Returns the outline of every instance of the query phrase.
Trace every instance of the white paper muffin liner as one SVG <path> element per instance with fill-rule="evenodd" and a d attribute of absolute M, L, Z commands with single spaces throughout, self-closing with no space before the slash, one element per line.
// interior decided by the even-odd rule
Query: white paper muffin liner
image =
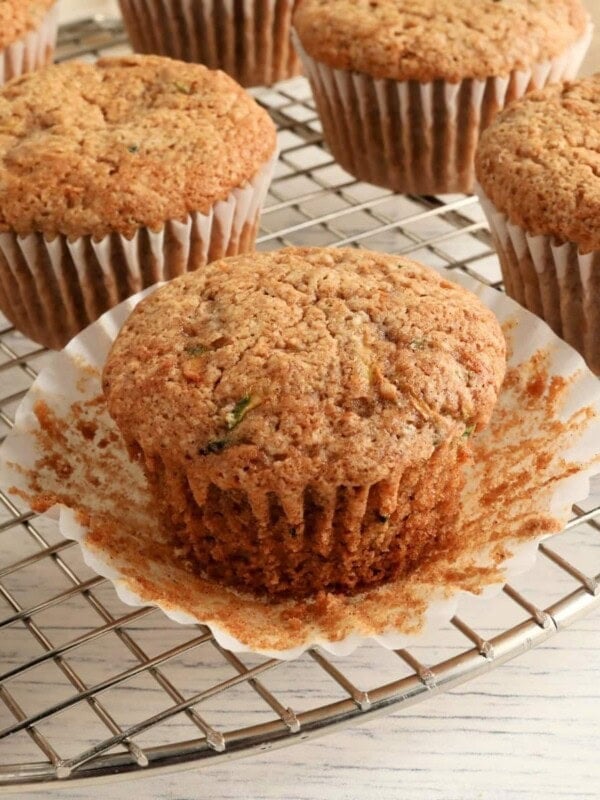
<path fill-rule="evenodd" d="M 42 21 L 39 27 L 28 32 L 21 38 L 0 51 L 0 85 L 16 77 L 44 66 L 52 61 L 56 43 L 58 27 L 58 3 L 54 3 Z"/>
<path fill-rule="evenodd" d="M 600 376 L 600 250 L 581 255 L 575 242 L 557 242 L 552 235 L 532 235 L 509 220 L 507 216 L 496 208 L 479 185 L 477 191 L 490 226 L 500 260 L 507 293 L 519 303 L 546 321 L 555 332 L 582 354 L 593 371 Z"/>
<path fill-rule="evenodd" d="M 504 106 L 529 91 L 542 88 L 547 84 L 575 78 L 592 40 L 593 26 L 590 22 L 584 35 L 559 57 L 535 65 L 529 70 L 517 70 L 504 77 L 491 77 L 487 80 L 469 79 L 454 83 L 439 80 L 428 83 L 373 78 L 365 73 L 332 68 L 312 58 L 303 47 L 295 31 L 293 39 L 312 87 L 326 141 L 334 157 L 345 170 L 360 180 L 389 188 L 396 192 L 418 194 L 471 193 L 475 183 L 474 158 L 480 134 Z"/>
<path fill-rule="evenodd" d="M 193 213 L 184 221 L 170 220 L 158 231 L 140 227 L 131 239 L 113 232 L 97 242 L 90 235 L 72 241 L 61 234 L 49 242 L 41 233 L 22 237 L 12 232 L 0 233 L 0 309 L 17 328 L 36 342 L 57 349 L 110 308 L 142 289 L 200 267 L 213 260 L 253 250 L 258 229 L 261 209 L 267 193 L 275 162 L 274 158 L 242 187 L 234 189 L 225 200 L 218 201 L 207 214 Z"/>
<path fill-rule="evenodd" d="M 294 0 L 244 0 L 241 5 L 235 0 L 119 0 L 125 24 L 134 49 L 138 52 L 160 54 L 186 61 L 202 63 L 213 69 L 222 69 L 244 86 L 268 85 L 300 74 L 301 65 L 290 39 L 291 22 Z"/>
<path fill-rule="evenodd" d="M 131 463 L 101 396 L 100 375 L 113 340 L 134 307 L 153 287 L 124 301 L 75 338 L 41 373 L 17 410 L 14 428 L 0 450 L 0 480 L 3 488 L 18 494 L 40 511 L 40 496 L 58 519 L 63 536 L 80 542 L 86 564 L 113 583 L 120 598 L 129 605 L 156 605 L 179 624 L 205 623 L 222 646 L 235 651 L 252 651 L 284 659 L 294 658 L 315 644 L 336 655 L 346 655 L 365 640 L 374 640 L 390 650 L 412 644 L 452 617 L 465 594 L 494 595 L 506 581 L 533 566 L 539 541 L 563 529 L 573 504 L 588 497 L 590 478 L 599 471 L 600 411 L 600 383 L 585 367 L 580 356 L 551 332 L 547 325 L 505 296 L 464 275 L 447 276 L 475 292 L 503 323 L 510 344 L 509 373 L 490 427 L 474 438 L 475 458 L 468 471 L 461 520 L 465 552 L 446 556 L 420 572 L 354 597 L 328 595 L 315 601 L 288 601 L 272 604 L 203 580 L 187 569 L 167 540 L 167 550 L 154 549 L 165 539 L 151 508 L 147 487 L 139 465 Z"/>

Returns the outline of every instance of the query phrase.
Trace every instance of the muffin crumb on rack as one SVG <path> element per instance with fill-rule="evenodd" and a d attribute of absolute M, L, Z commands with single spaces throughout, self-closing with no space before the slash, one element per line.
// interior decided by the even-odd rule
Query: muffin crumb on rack
<path fill-rule="evenodd" d="M 103 374 L 107 403 L 134 458 L 141 460 L 165 520 L 188 546 L 199 568 L 217 580 L 272 595 L 309 594 L 324 588 L 352 592 L 414 567 L 436 540 L 452 535 L 469 436 L 488 422 L 504 375 L 505 342 L 496 319 L 475 296 L 432 271 L 402 257 L 361 251 L 292 248 L 220 261 L 163 287 L 136 308 L 113 346 Z"/>

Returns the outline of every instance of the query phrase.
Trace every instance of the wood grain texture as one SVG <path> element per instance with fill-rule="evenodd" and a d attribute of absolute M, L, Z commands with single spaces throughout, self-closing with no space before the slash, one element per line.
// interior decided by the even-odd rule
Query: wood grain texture
<path fill-rule="evenodd" d="M 43 795 L 51 800 L 129 800 L 133 796 L 149 800 L 275 800 L 488 800 L 597 799 L 600 782 L 600 760 L 597 742 L 600 717 L 600 615 L 596 612 L 523 657 L 447 694 L 434 697 L 406 711 L 311 742 L 206 769 L 95 788 L 71 789 L 60 787 Z M 305 678 L 306 662 L 299 662 L 265 681 L 298 710 L 338 696 L 325 675 L 315 671 L 309 683 Z M 115 695 L 103 697 L 109 710 L 123 723 L 140 719 L 164 701 L 148 679 L 140 679 Z M 53 665 L 24 677 L 17 694 L 28 709 L 49 696 L 59 700 L 71 691 L 61 673 Z M 123 648 L 106 651 L 101 646 L 83 649 L 74 661 L 80 674 L 91 684 L 110 674 L 113 659 L 118 656 L 120 669 L 132 664 Z M 59 612 L 46 611 L 42 617 L 44 629 L 55 645 L 89 629 L 98 619 L 79 612 L 69 617 L 62 605 Z M 188 654 L 170 675 L 182 690 L 192 691 L 200 680 L 217 680 L 217 668 L 199 652 Z M 177 633 L 155 613 L 135 626 L 135 634 L 150 654 L 176 643 Z M 2 632 L 0 650 L 3 669 L 39 652 L 29 633 L 18 626 Z M 390 656 L 374 648 L 371 660 L 360 653 L 345 660 L 345 668 L 360 686 L 376 685 Z M 216 700 L 201 707 L 209 721 L 253 723 L 260 715 L 253 698 L 240 689 L 237 707 L 224 714 Z M 586 546 L 586 558 L 579 566 L 600 572 L 600 536 L 592 544 L 588 528 L 573 536 L 566 549 L 574 556 Z M 549 569 L 535 580 L 524 578 L 520 588 L 543 601 L 550 584 L 562 595 L 569 589 L 568 580 Z M 425 659 L 449 657 L 464 646 L 449 632 L 439 637 L 435 648 L 417 648 L 415 654 Z M 45 576 L 38 571 L 29 578 L 9 584 L 17 598 L 42 599 Z M 114 2 L 62 0 L 63 16 L 114 10 Z M 37 752 L 23 735 L 0 752 L 0 764 Z M 472 609 L 472 623 L 489 635 L 503 628 L 490 609 Z M 46 727 L 54 742 L 69 742 L 68 716 Z M 3 556 L 24 555 L 22 542 L 11 536 L 3 539 Z M 585 71 L 600 69 L 600 40 L 597 36 Z M 194 734 L 184 721 L 177 721 L 169 734 L 189 738 Z M 89 737 L 106 734 L 90 713 Z M 595 16 L 600 30 L 600 0 L 587 0 Z M 108 604 L 118 608 L 109 588 L 100 594 Z M 20 800 L 33 800 L 42 794 L 18 793 Z M 8 720 L 0 703 L 0 727 Z M 50 541 L 60 541 L 48 528 Z"/>
<path fill-rule="evenodd" d="M 411 711 L 376 720 L 371 724 L 287 749 L 207 769 L 98 788 L 61 789 L 45 794 L 49 798 L 76 800 L 130 800 L 132 793 L 145 800 L 194 800 L 198 798 L 262 800 L 280 798 L 287 800 L 438 800 L 485 800 L 561 798 L 596 798 L 600 771 L 596 740 L 600 716 L 600 614 L 595 614 L 562 633 L 547 645 L 456 690 L 423 703 Z M 327 687 L 311 686 L 311 692 L 327 691 Z M 21 797 L 34 800 L 33 793 Z"/>

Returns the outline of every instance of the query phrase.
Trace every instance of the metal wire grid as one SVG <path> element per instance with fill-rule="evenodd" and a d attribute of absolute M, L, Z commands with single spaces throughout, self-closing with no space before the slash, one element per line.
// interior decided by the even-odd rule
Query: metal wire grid
<path fill-rule="evenodd" d="M 594 501 L 577 508 L 565 533 L 539 548 L 542 555 L 529 589 L 506 585 L 496 604 L 505 608 L 491 627 L 489 600 L 483 613 L 473 606 L 468 619 L 455 617 L 428 647 L 392 653 L 367 646 L 343 661 L 314 650 L 290 665 L 254 656 L 241 658 L 220 648 L 206 629 L 176 626 L 153 608 L 130 609 L 119 602 L 106 580 L 91 573 L 83 564 L 76 544 L 60 539 L 55 524 L 21 509 L 9 495 L 0 491 L 0 658 L 0 780 L 0 788 L 17 790 L 60 782 L 90 781 L 200 765 L 287 744 L 393 709 L 403 708 L 474 677 L 539 644 L 600 603 L 600 560 L 600 505 Z M 361 245 L 415 255 L 425 262 L 467 272 L 500 289 L 500 275 L 481 210 L 474 198 L 403 198 L 357 182 L 335 165 L 322 145 L 320 128 L 306 81 L 298 79 L 255 94 L 279 124 L 282 153 L 265 216 L 259 246 L 264 249 L 299 243 Z M 12 426 L 14 410 L 46 359 L 45 351 L 28 342 L 6 323 L 0 326 L 0 420 L 5 432 Z M 119 21 L 96 19 L 62 29 L 60 58 L 114 51 L 126 42 Z M 541 602 L 551 587 L 552 603 Z"/>

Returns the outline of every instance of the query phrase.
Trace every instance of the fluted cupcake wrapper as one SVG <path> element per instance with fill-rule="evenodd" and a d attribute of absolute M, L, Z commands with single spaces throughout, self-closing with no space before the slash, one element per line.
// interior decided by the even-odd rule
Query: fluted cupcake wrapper
<path fill-rule="evenodd" d="M 13 232 L 0 233 L 0 309 L 15 326 L 30 338 L 48 347 L 60 348 L 72 337 L 110 308 L 144 288 L 198 268 L 211 261 L 253 250 L 259 225 L 260 212 L 268 190 L 274 164 L 272 159 L 244 186 L 233 190 L 225 200 L 218 201 L 207 214 L 193 213 L 184 221 L 170 220 L 158 231 L 140 227 L 131 239 L 113 232 L 97 242 L 90 235 L 73 240 L 61 235 L 49 241 L 40 233 L 22 237 Z"/>
<path fill-rule="evenodd" d="M 0 51 L 0 85 L 25 73 L 33 71 L 50 63 L 53 59 L 58 29 L 58 3 L 54 3 L 44 18 L 40 26 L 34 30 L 30 31 L 23 37 Z"/>
<path fill-rule="evenodd" d="M 455 540 L 464 475 L 456 442 L 451 440 L 441 443 L 428 459 L 398 465 L 386 478 L 351 486 L 320 481 L 314 475 L 290 490 L 289 481 L 276 478 L 273 470 L 266 481 L 242 474 L 235 489 L 221 487 L 216 475 L 199 475 L 194 462 L 181 463 L 162 451 L 145 452 L 140 442 L 126 440 L 130 453 L 144 453 L 145 472 L 166 529 L 177 531 L 178 545 L 196 565 L 201 564 L 206 576 L 230 587 L 276 598 L 310 596 L 322 591 L 343 591 L 351 594 L 408 574 L 442 543 L 449 548 Z"/>
<path fill-rule="evenodd" d="M 436 626 L 448 621 L 465 602 L 475 602 L 470 592 L 482 592 L 482 603 L 509 581 L 534 565 L 540 540 L 560 531 L 570 516 L 571 506 L 587 497 L 592 476 L 598 472 L 597 444 L 600 437 L 600 383 L 586 368 L 580 356 L 552 333 L 546 324 L 504 295 L 464 275 L 449 272 L 448 277 L 472 291 L 512 330 L 509 364 L 512 380 L 505 385 L 489 428 L 474 438 L 475 455 L 462 496 L 460 552 L 453 550 L 434 563 L 434 573 L 403 578 L 353 597 L 329 594 L 316 600 L 268 602 L 207 580 L 188 568 L 185 557 L 159 523 L 140 464 L 129 460 L 126 447 L 102 400 L 101 373 L 114 339 L 136 304 L 154 289 L 149 289 L 113 308 L 73 340 L 40 374 L 15 413 L 15 424 L 0 451 L 0 485 L 24 512 L 31 502 L 39 510 L 38 498 L 55 503 L 52 513 L 63 536 L 79 541 L 86 564 L 112 582 L 121 600 L 131 605 L 155 605 L 180 624 L 206 624 L 222 647 L 289 659 L 316 645 L 341 656 L 370 639 L 390 649 L 415 645 Z M 550 407 L 539 391 L 529 392 L 533 375 L 538 391 L 545 376 Z M 360 516 L 365 498 L 358 497 L 348 510 Z M 475 567 L 473 581 L 465 585 L 459 576 Z M 491 560 L 501 571 L 487 574 L 484 568 Z M 555 402 L 558 385 L 565 391 L 560 403 Z"/>
<path fill-rule="evenodd" d="M 510 297 L 546 321 L 555 332 L 581 353 L 593 371 L 600 376 L 600 306 L 598 302 L 600 295 L 600 250 L 581 255 L 576 244 L 571 242 L 559 243 L 550 235 L 532 235 L 508 219 L 507 215 L 499 211 L 478 185 L 477 190 L 489 223 L 500 260 L 506 290 Z"/>
<path fill-rule="evenodd" d="M 290 39 L 291 22 L 294 0 L 243 0 L 243 5 L 233 0 L 120 0 L 121 11 L 134 49 L 139 52 L 165 55 L 186 61 L 202 63 L 213 69 L 222 69 L 244 86 L 269 85 L 301 73 L 301 66 Z"/>
<path fill-rule="evenodd" d="M 486 80 L 467 79 L 455 84 L 440 80 L 428 83 L 373 78 L 367 74 L 332 68 L 312 58 L 303 47 L 295 31 L 293 39 L 312 87 L 327 143 L 339 164 L 359 180 L 389 188 L 400 193 L 427 194 L 472 192 L 475 180 L 474 158 L 480 134 L 506 104 L 533 89 L 539 89 L 550 83 L 575 77 L 591 42 L 593 27 L 590 23 L 584 36 L 559 57 L 536 65 L 530 70 L 512 72 L 508 77 L 493 77 Z"/>

